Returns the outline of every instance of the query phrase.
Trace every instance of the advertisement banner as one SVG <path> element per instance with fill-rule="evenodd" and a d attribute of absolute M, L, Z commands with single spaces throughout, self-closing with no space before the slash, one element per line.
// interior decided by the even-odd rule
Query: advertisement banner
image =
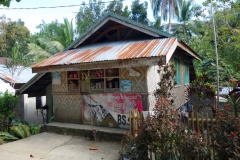
<path fill-rule="evenodd" d="M 123 93 L 103 93 L 99 94 L 83 95 L 83 106 L 82 110 L 83 116 L 83 123 L 86 124 L 91 124 L 100 126 L 111 127 L 123 128 L 128 129 L 129 127 L 129 111 L 133 110 L 133 109 L 137 108 L 137 105 L 138 101 L 141 101 L 141 94 Z"/>

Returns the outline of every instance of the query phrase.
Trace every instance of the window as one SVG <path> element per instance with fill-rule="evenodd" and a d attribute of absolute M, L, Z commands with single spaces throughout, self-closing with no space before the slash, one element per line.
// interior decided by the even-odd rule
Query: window
<path fill-rule="evenodd" d="M 184 63 L 184 84 L 189 84 L 189 64 L 186 60 Z"/>
<path fill-rule="evenodd" d="M 80 71 L 80 83 L 86 81 L 86 78 L 88 74 L 90 77 L 90 90 L 95 91 L 114 91 L 119 90 L 119 82 L 120 84 L 119 77 L 119 68 L 112 68 L 110 69 L 102 69 L 88 70 Z M 81 85 L 82 88 L 84 85 Z M 84 84 L 86 85 L 88 84 Z"/>
<path fill-rule="evenodd" d="M 175 78 L 176 84 L 177 85 L 181 85 L 180 76 L 181 75 L 180 72 L 180 59 L 176 57 L 174 57 L 174 64 L 176 72 Z"/>

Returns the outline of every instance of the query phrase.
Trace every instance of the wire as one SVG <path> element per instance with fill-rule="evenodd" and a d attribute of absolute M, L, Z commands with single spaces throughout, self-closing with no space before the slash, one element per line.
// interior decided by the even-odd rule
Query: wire
<path fill-rule="evenodd" d="M 60 6 L 45 7 L 40 7 L 26 8 L 0 8 L 0 10 L 23 10 L 38 9 L 43 9 L 58 8 L 70 7 L 83 6 L 93 4 L 97 4 L 102 3 L 100 4 L 105 3 L 110 3 L 115 1 L 106 1 L 108 2 L 103 2 L 89 3 L 90 4 L 83 3 L 78 5 L 74 5 Z M 120 0 L 123 1 L 125 0 Z"/>

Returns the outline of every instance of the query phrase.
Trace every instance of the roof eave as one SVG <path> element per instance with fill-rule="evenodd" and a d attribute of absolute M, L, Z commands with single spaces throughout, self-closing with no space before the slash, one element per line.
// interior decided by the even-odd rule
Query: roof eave
<path fill-rule="evenodd" d="M 43 73 L 38 73 L 33 77 L 26 83 L 20 88 L 16 91 L 16 94 L 21 94 L 29 87 L 39 79 L 46 74 L 45 72 Z"/>
<path fill-rule="evenodd" d="M 201 61 L 202 59 L 202 57 L 193 50 L 186 44 L 184 42 L 180 41 L 179 43 L 178 41 L 178 47 L 184 50 L 185 51 L 189 54 L 196 59 Z"/>

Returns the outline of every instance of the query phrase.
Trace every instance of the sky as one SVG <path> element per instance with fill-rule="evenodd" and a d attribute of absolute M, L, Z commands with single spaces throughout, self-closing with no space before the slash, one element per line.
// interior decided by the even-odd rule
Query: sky
<path fill-rule="evenodd" d="M 82 3 L 83 2 L 88 3 L 88 0 L 22 0 L 19 2 L 15 2 L 17 1 L 13 0 L 10 5 L 9 9 L 7 9 L 7 7 L 0 6 L 0 15 L 6 14 L 5 15 L 6 17 L 11 19 L 13 21 L 20 19 L 25 22 L 25 26 L 29 29 L 31 33 L 37 32 L 36 26 L 42 23 L 42 19 L 43 20 L 47 23 L 57 20 L 62 23 L 63 22 L 63 18 L 68 18 L 70 21 L 72 18 L 75 23 L 74 18 L 76 14 L 79 10 L 80 6 L 72 7 L 53 8 L 37 9 L 10 9 L 13 8 L 24 8 L 45 7 L 62 6 L 77 5 L 81 5 Z M 124 6 L 127 5 L 131 5 L 131 1 L 127 0 L 124 1 Z M 150 18 L 152 14 L 150 9 L 149 10 Z M 110 0 L 104 0 L 102 1 L 107 2 L 112 1 Z M 148 6 L 150 7 L 150 2 L 148 2 Z M 105 6 L 106 6 L 110 3 L 106 3 Z M 145 0 L 141 0 L 142 3 Z"/>
<path fill-rule="evenodd" d="M 0 16 L 4 14 L 7 18 L 9 18 L 13 21 L 20 19 L 25 22 L 25 26 L 29 29 L 31 33 L 38 32 L 38 29 L 36 29 L 36 26 L 42 23 L 42 19 L 43 20 L 47 23 L 57 20 L 62 23 L 63 22 L 63 18 L 68 18 L 69 20 L 73 19 L 74 24 L 75 23 L 74 18 L 76 14 L 79 10 L 81 4 L 84 2 L 88 3 L 88 0 L 21 0 L 20 2 L 16 2 L 16 0 L 13 0 L 10 5 L 9 9 L 6 7 L 0 6 Z M 26 8 L 43 7 L 64 6 L 68 6 L 70 5 L 78 5 L 80 6 L 70 7 L 55 8 L 33 9 L 12 9 L 15 8 Z M 141 3 L 145 1 L 149 2 L 148 3 L 148 18 L 152 21 L 154 20 L 152 14 L 150 2 L 149 0 L 140 0 Z M 132 1 L 130 0 L 124 0 L 123 2 L 124 6 L 127 5 L 131 5 Z M 108 2 L 112 0 L 103 0 L 104 2 Z M 104 5 L 106 6 L 110 3 L 108 3 Z M 202 1 L 204 0 L 199 0 Z"/>

